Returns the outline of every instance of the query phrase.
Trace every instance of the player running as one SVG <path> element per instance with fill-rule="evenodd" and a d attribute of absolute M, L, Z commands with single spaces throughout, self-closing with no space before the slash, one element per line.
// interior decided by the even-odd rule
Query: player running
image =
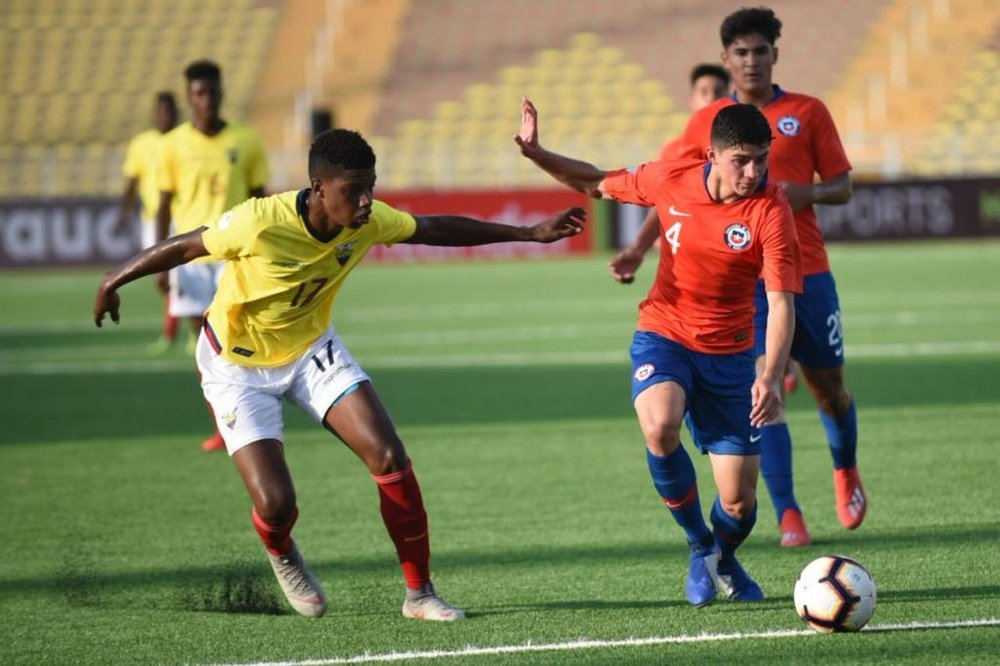
<path fill-rule="evenodd" d="M 226 264 L 198 342 L 197 357 L 205 398 L 211 403 L 227 449 L 242 476 L 253 506 L 252 519 L 283 592 L 294 609 L 305 616 L 322 616 L 328 599 L 305 563 L 290 533 L 298 516 L 295 491 L 285 459 L 281 398 L 295 404 L 342 440 L 365 463 L 378 488 L 382 518 L 397 551 L 406 584 L 403 616 L 444 622 L 464 618 L 464 612 L 439 598 L 431 581 L 428 522 L 417 480 L 401 439 L 367 375 L 329 324 L 332 304 L 345 279 L 374 244 L 412 243 L 447 246 L 468 246 L 502 242 L 553 242 L 583 231 L 583 210 L 573 208 L 531 227 L 500 225 L 458 216 L 412 216 L 373 198 L 376 175 L 374 151 L 359 133 L 341 129 L 323 132 L 314 140 L 309 153 L 309 188 L 245 202 L 211 223 L 162 242 L 108 273 L 101 282 L 93 309 L 98 327 L 106 314 L 119 322 L 119 288 L 135 279 L 209 256 Z"/>
<path fill-rule="evenodd" d="M 764 593 L 738 562 L 734 552 L 751 532 L 756 520 L 756 485 L 759 468 L 759 430 L 780 413 L 780 384 L 791 344 L 794 315 L 793 293 L 801 289 L 801 268 L 791 209 L 781 189 L 766 180 L 771 133 L 766 119 L 753 105 L 735 105 L 718 114 L 712 126 L 708 163 L 704 159 L 646 163 L 634 169 L 605 172 L 590 164 L 550 152 L 538 143 L 537 111 L 527 99 L 522 104 L 522 125 L 515 140 L 524 155 L 563 184 L 597 198 L 609 197 L 627 203 L 657 207 L 663 229 L 658 272 L 646 300 L 642 302 L 632 345 L 632 398 L 646 445 L 646 457 L 656 490 L 686 535 L 690 548 L 689 572 L 685 590 L 688 601 L 698 607 L 712 602 L 720 590 L 735 601 L 760 601 Z M 710 511 L 710 532 L 702 515 L 694 466 L 680 440 L 680 427 L 686 419 L 697 449 L 709 455 L 719 492 Z M 764 277 L 769 305 L 767 346 L 763 371 L 755 378 L 753 347 L 754 292 L 759 275 Z"/>
<path fill-rule="evenodd" d="M 844 380 L 844 346 L 839 299 L 813 204 L 845 204 L 852 196 L 851 167 L 829 111 L 819 99 L 786 91 L 772 83 L 772 69 L 779 55 L 775 43 L 783 26 L 770 8 L 750 8 L 734 12 L 721 23 L 722 61 L 733 77 L 734 96 L 719 100 L 693 116 L 679 141 L 678 156 L 703 157 L 710 142 L 710 128 L 718 112 L 737 103 L 752 103 L 768 118 L 773 134 L 770 175 L 786 194 L 794 212 L 805 278 L 803 293 L 796 296 L 796 327 L 791 352 L 818 406 L 834 464 L 834 484 L 838 519 L 845 528 L 854 529 L 861 525 L 867 511 L 867 500 L 857 468 L 857 405 Z M 780 524 L 781 545 L 793 547 L 811 544 L 811 538 L 793 491 L 791 440 L 783 405 L 776 421 L 761 429 L 762 471 Z M 754 346 L 760 370 L 767 331 L 768 304 L 763 282 L 757 285 Z M 636 243 L 648 241 L 650 229 L 644 229 Z M 639 262 L 648 246 L 636 250 Z M 655 239 L 656 222 L 651 227 Z"/>

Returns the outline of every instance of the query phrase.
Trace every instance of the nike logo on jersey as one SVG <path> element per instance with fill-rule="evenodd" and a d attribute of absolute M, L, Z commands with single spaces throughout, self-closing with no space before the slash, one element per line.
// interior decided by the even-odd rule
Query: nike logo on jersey
<path fill-rule="evenodd" d="M 693 216 L 689 213 L 683 212 L 675 208 L 673 204 L 669 208 L 669 214 L 673 216 L 682 217 L 690 217 Z"/>
<path fill-rule="evenodd" d="M 758 441 L 762 438 L 762 434 L 758 434 L 754 435 L 751 435 L 749 438 L 750 443 L 754 443 Z"/>

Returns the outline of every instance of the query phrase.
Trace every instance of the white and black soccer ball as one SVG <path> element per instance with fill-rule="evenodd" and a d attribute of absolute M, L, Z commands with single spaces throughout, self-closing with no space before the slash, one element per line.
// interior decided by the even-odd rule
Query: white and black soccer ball
<path fill-rule="evenodd" d="M 854 559 L 840 555 L 826 555 L 811 562 L 802 570 L 794 587 L 794 601 L 796 610 L 801 619 L 814 630 L 822 633 L 858 631 L 870 621 L 876 607 L 876 584 L 866 568 Z"/>

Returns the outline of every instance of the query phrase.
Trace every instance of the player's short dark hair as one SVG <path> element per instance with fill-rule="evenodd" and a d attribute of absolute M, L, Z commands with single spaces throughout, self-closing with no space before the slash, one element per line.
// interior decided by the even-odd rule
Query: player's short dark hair
<path fill-rule="evenodd" d="M 208 60 L 198 60 L 189 64 L 184 71 L 185 78 L 189 83 L 195 80 L 206 80 L 221 81 L 221 69 L 215 62 Z"/>
<path fill-rule="evenodd" d="M 772 9 L 763 6 L 752 8 L 743 8 L 731 14 L 724 19 L 720 28 L 720 35 L 723 47 L 726 48 L 740 37 L 752 34 L 759 34 L 773 46 L 781 34 L 782 23 L 776 16 Z"/>
<path fill-rule="evenodd" d="M 716 64 L 703 63 L 697 65 L 691 70 L 690 77 L 690 83 L 693 87 L 697 80 L 705 76 L 709 76 L 720 79 L 728 86 L 730 82 L 730 75 L 728 71 L 721 66 Z"/>
<path fill-rule="evenodd" d="M 164 105 L 176 111 L 177 106 L 176 99 L 172 91 L 161 91 L 156 94 L 156 105 Z"/>
<path fill-rule="evenodd" d="M 308 159 L 308 174 L 310 178 L 332 178 L 342 171 L 369 169 L 375 167 L 376 159 L 375 152 L 359 132 L 345 129 L 331 129 L 319 133 L 311 144 Z"/>
<path fill-rule="evenodd" d="M 711 146 L 716 150 L 721 151 L 740 146 L 760 146 L 770 144 L 772 138 L 771 129 L 768 121 L 758 108 L 750 104 L 734 104 L 727 106 L 719 111 L 712 124 L 711 131 Z"/>

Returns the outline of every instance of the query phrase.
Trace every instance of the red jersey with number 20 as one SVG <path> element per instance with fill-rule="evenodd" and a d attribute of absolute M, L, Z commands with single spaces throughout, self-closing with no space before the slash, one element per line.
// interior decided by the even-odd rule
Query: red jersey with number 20
<path fill-rule="evenodd" d="M 851 170 L 851 166 L 833 120 L 827 108 L 820 100 L 806 95 L 786 92 L 775 85 L 775 98 L 760 110 L 771 124 L 773 137 L 769 161 L 769 176 L 772 180 L 801 184 L 813 183 L 815 174 L 826 180 Z M 706 149 L 709 145 L 712 121 L 721 109 L 736 103 L 732 98 L 722 98 L 693 115 L 681 137 L 661 149 L 660 159 L 673 158 L 704 158 Z M 793 212 L 802 253 L 803 270 L 806 275 L 829 271 L 830 266 L 814 208 L 811 203 Z"/>
<path fill-rule="evenodd" d="M 705 184 L 710 166 L 701 159 L 646 163 L 635 169 L 609 172 L 603 182 L 605 192 L 618 201 L 657 207 L 661 230 L 660 258 L 656 278 L 646 299 L 639 305 L 638 329 L 660 334 L 696 352 L 716 354 L 738 353 L 753 347 L 754 290 L 759 276 L 764 278 L 767 291 L 802 292 L 802 275 L 800 255 L 791 209 L 783 192 L 771 183 L 747 197 L 726 204 L 711 200 Z"/>

